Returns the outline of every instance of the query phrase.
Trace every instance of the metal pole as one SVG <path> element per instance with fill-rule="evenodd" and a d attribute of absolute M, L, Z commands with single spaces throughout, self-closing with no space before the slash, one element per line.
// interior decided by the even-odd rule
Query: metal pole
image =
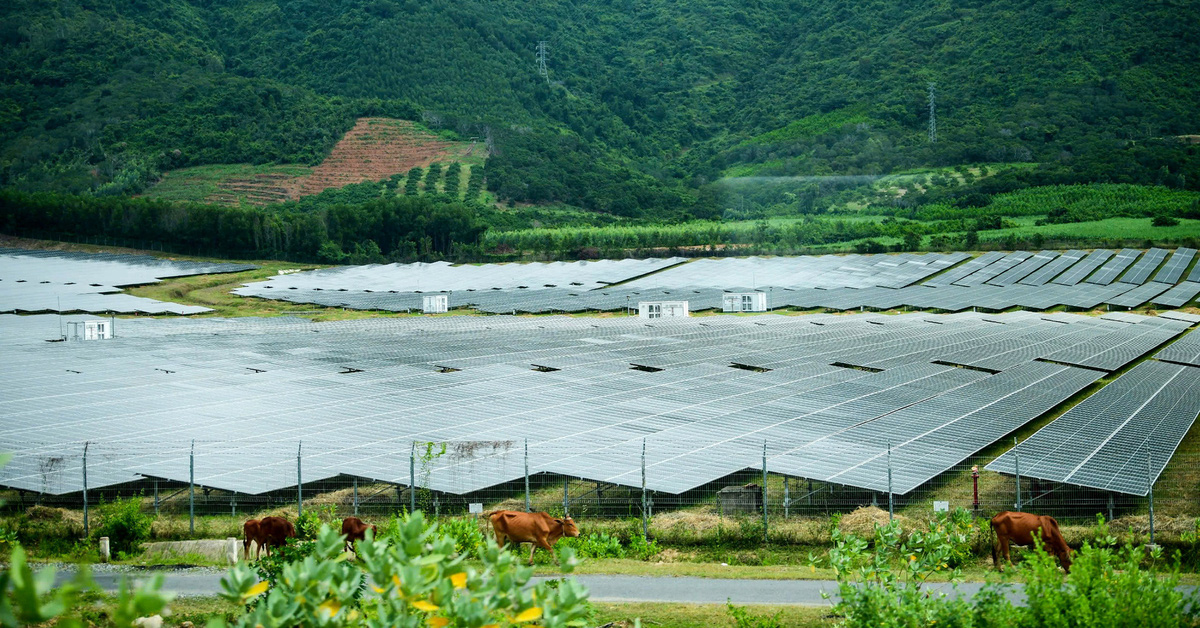
<path fill-rule="evenodd" d="M 413 440 L 410 453 L 410 484 L 409 488 L 410 498 L 410 515 L 416 511 L 415 474 L 415 448 L 416 442 Z"/>
<path fill-rule="evenodd" d="M 764 528 L 764 534 L 763 541 L 765 545 L 768 541 L 768 498 L 767 475 L 767 444 L 764 439 L 763 452 L 762 477 L 762 516 Z"/>
<path fill-rule="evenodd" d="M 231 492 L 230 494 L 231 516 L 236 517 L 236 504 L 235 493 Z"/>
<path fill-rule="evenodd" d="M 1022 503 L 1021 488 L 1019 466 L 1019 454 L 1015 454 L 1014 457 L 1015 474 L 1016 484 L 1016 502 L 1015 507 L 1018 513 L 1022 511 Z"/>
<path fill-rule="evenodd" d="M 85 532 L 85 537 L 90 535 L 89 519 L 88 512 L 88 495 L 87 491 L 88 487 L 87 478 L 87 457 L 89 442 L 85 442 L 82 463 L 83 499 L 83 517 Z"/>
<path fill-rule="evenodd" d="M 647 505 L 646 482 L 646 443 L 644 438 L 641 458 L 642 500 L 642 514 L 643 536 L 648 538 L 648 521 L 646 515 Z"/>
<path fill-rule="evenodd" d="M 529 473 L 528 438 L 524 439 L 524 475 L 525 497 L 525 504 L 526 512 L 531 512 L 530 492 Z"/>
<path fill-rule="evenodd" d="M 979 478 L 978 467 L 976 465 L 972 467 L 973 491 L 973 510 L 979 511 L 979 509 L 978 478 Z"/>
<path fill-rule="evenodd" d="M 358 495 L 357 476 L 353 480 L 353 513 L 356 517 L 359 514 L 358 511 L 359 504 Z"/>
<path fill-rule="evenodd" d="M 888 501 L 889 523 L 892 522 L 894 515 L 894 504 L 892 480 L 891 451 L 890 441 L 888 442 L 887 459 L 887 469 L 888 491 Z"/>
<path fill-rule="evenodd" d="M 302 441 L 298 442 L 297 459 L 297 495 L 298 517 L 303 516 L 302 495 L 302 477 L 301 460 Z"/>
<path fill-rule="evenodd" d="M 564 517 L 569 517 L 569 501 L 568 482 L 569 478 L 564 477 L 563 482 L 563 507 Z"/>
<path fill-rule="evenodd" d="M 784 496 L 783 500 L 784 512 L 785 520 L 789 515 L 790 500 L 789 489 L 789 479 L 786 475 L 784 478 Z"/>
<path fill-rule="evenodd" d="M 159 499 L 158 480 L 156 478 L 154 481 L 154 501 L 155 515 L 158 516 L 159 512 L 159 508 L 160 504 Z"/>
<path fill-rule="evenodd" d="M 1150 545 L 1155 545 L 1154 503 L 1153 496 L 1153 480 L 1152 457 L 1152 452 L 1147 451 L 1147 468 L 1148 470 L 1147 481 L 1149 504 Z"/>
<path fill-rule="evenodd" d="M 194 534 L 194 499 L 195 495 L 194 472 L 194 440 L 192 440 L 189 458 L 189 532 Z"/>

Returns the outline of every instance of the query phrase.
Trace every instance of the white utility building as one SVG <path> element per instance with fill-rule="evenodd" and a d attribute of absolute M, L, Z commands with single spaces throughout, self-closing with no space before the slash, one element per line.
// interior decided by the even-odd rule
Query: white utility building
<path fill-rule="evenodd" d="M 750 293 L 732 293 L 723 295 L 723 312 L 763 312 L 767 311 L 767 297 L 766 293 L 760 292 L 754 292 Z"/>
<path fill-rule="evenodd" d="M 423 312 L 432 314 L 441 313 L 446 313 L 448 310 L 448 295 L 444 294 L 436 294 L 432 295 L 427 295 L 423 296 Z"/>
<path fill-rule="evenodd" d="M 687 301 L 657 301 L 655 302 L 638 302 L 638 312 L 639 318 L 651 319 L 679 317 L 689 317 L 689 305 Z"/>

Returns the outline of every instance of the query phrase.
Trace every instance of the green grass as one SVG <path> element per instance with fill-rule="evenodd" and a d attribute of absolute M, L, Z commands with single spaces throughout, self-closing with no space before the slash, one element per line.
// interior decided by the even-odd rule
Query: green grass
<path fill-rule="evenodd" d="M 258 175 L 283 175 L 291 177 L 306 176 L 312 170 L 308 165 L 279 165 L 223 164 L 200 166 L 180 169 L 166 173 L 161 181 L 146 191 L 143 196 L 158 200 L 178 202 L 205 202 L 208 197 L 215 194 L 231 193 L 222 189 L 222 184 L 231 179 L 252 178 Z"/>
<path fill-rule="evenodd" d="M 1093 241 L 1099 243 L 1106 241 L 1133 241 L 1178 242 L 1186 238 L 1200 238 L 1200 220 L 1179 219 L 1180 225 L 1172 227 L 1152 227 L 1150 218 L 1109 218 L 1104 220 L 1075 223 L 1037 226 L 1023 223 L 1020 227 L 982 232 L 981 239 L 998 239 L 1011 235 L 1021 238 L 1027 238 L 1039 233 L 1048 240 L 1073 241 Z"/>
<path fill-rule="evenodd" d="M 612 624 L 614 628 L 632 626 L 635 619 L 640 619 L 642 626 L 658 628 L 693 628 L 699 626 L 715 627 L 736 626 L 725 605 L 719 604 L 655 603 L 641 602 L 594 602 L 595 617 L 589 625 L 602 626 Z M 749 605 L 745 607 L 751 614 L 763 619 L 779 614 L 780 626 L 803 628 L 835 625 L 835 619 L 828 616 L 827 607 Z"/>

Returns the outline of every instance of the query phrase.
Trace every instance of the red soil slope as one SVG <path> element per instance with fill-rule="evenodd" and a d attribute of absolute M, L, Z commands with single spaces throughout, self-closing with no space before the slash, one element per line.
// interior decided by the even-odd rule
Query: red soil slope
<path fill-rule="evenodd" d="M 336 145 L 329 156 L 307 176 L 297 179 L 293 197 L 315 194 L 329 188 L 340 188 L 348 184 L 385 179 L 394 174 L 403 173 L 414 167 L 426 167 L 436 161 L 448 162 L 457 160 L 473 147 L 465 147 L 464 143 L 445 141 L 430 133 L 415 128 L 412 122 L 385 118 L 360 118 L 356 124 Z"/>

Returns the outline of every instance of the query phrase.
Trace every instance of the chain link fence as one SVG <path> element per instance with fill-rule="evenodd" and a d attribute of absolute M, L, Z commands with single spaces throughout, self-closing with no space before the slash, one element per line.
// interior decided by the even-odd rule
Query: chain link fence
<path fill-rule="evenodd" d="M 666 525 L 682 529 L 712 517 L 762 525 L 763 538 L 774 538 L 772 528 L 794 519 L 824 519 L 872 506 L 911 520 L 931 518 L 937 510 L 964 508 L 986 518 L 1005 509 L 1051 514 L 1067 525 L 1094 523 L 1097 515 L 1154 529 L 1194 529 L 1200 513 L 1200 453 L 1179 450 L 1158 478 L 1145 478 L 1154 485 L 1150 495 L 1138 496 L 995 473 L 982 468 L 998 454 L 992 452 L 966 460 L 904 495 L 772 472 L 769 446 L 752 461 L 746 448 L 712 446 L 709 467 L 694 470 L 716 478 L 677 492 L 654 487 L 679 485 L 688 468 L 671 462 L 693 446 L 657 444 L 644 454 L 641 444 L 612 447 L 590 444 L 508 441 L 434 442 L 393 441 L 342 450 L 329 442 L 317 447 L 306 442 L 85 443 L 48 444 L 15 454 L 0 474 L 0 495 L 10 513 L 38 505 L 84 510 L 84 527 L 88 526 L 97 504 L 140 496 L 144 510 L 187 523 L 188 533 L 196 533 L 197 521 L 207 517 L 248 518 L 270 512 L 295 518 L 309 510 L 330 519 L 356 515 L 368 521 L 415 509 L 437 518 L 475 515 L 501 509 L 543 511 L 574 516 L 579 521 L 624 520 L 650 534 Z M 545 468 L 591 469 L 587 474 L 552 473 Z"/>

